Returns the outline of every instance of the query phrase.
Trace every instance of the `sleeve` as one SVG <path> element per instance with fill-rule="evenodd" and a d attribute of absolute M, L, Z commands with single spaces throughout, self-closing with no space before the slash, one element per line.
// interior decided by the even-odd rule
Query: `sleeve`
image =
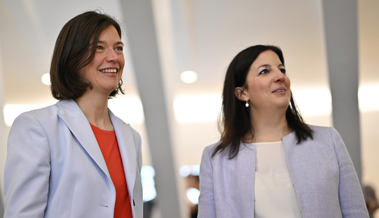
<path fill-rule="evenodd" d="M 198 218 L 215 218 L 216 214 L 214 196 L 213 175 L 213 171 L 211 159 L 212 150 L 211 147 L 207 147 L 203 152 L 201 160 L 200 171 L 200 192 L 198 208 Z"/>
<path fill-rule="evenodd" d="M 50 166 L 50 153 L 46 134 L 40 124 L 33 118 L 32 114 L 27 113 L 19 116 L 14 122 L 9 134 L 8 139 L 7 158 L 5 166 L 4 177 L 5 214 L 3 218 L 15 218 L 34 217 L 32 218 L 44 217 L 44 215 L 47 204 L 49 188 Z"/>
<path fill-rule="evenodd" d="M 342 214 L 344 218 L 364 218 L 369 217 L 365 203 L 361 186 L 357 175 L 352 161 L 345 145 L 341 137 L 337 131 L 333 127 L 331 133 L 333 138 L 339 166 L 339 195 L 341 210 Z"/>

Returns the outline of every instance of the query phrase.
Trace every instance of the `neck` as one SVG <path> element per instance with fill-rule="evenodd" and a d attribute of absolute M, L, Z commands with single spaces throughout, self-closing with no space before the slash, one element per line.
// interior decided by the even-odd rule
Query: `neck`
<path fill-rule="evenodd" d="M 291 132 L 290 128 L 288 126 L 285 114 L 285 110 L 274 110 L 270 111 L 266 110 L 262 111 L 254 109 L 250 112 L 251 114 L 251 125 L 252 123 L 254 133 L 253 134 L 254 137 L 246 138 L 251 142 L 266 142 L 281 141 L 284 136 Z"/>
<path fill-rule="evenodd" d="M 87 92 L 86 93 L 82 95 L 82 96 L 75 100 L 83 112 L 89 122 L 94 125 L 100 128 L 100 129 L 109 130 L 113 130 L 113 126 L 111 122 L 108 110 L 108 97 L 106 97 L 96 96 L 91 93 Z"/>

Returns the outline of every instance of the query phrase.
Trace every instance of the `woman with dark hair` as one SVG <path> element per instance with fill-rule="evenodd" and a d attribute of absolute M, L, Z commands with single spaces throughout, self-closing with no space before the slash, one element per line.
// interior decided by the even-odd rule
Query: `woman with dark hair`
<path fill-rule="evenodd" d="M 110 16 L 90 10 L 77 16 L 66 23 L 58 35 L 52 59 L 50 71 L 52 95 L 59 100 L 56 104 L 40 109 L 24 113 L 15 119 L 8 137 L 8 151 L 4 177 L 5 197 L 5 218 L 18 217 L 52 217 L 56 218 L 79 217 L 84 218 L 105 217 L 129 217 L 142 218 L 142 187 L 140 179 L 141 157 L 141 142 L 139 134 L 132 128 L 114 115 L 108 108 L 108 99 L 119 92 L 123 93 L 121 86 L 122 82 L 121 78 L 124 65 L 123 44 L 121 40 L 121 29 L 118 23 Z"/>
<path fill-rule="evenodd" d="M 199 218 L 209 218 L 284 217 L 349 217 L 353 218 L 368 217 L 360 184 L 352 162 L 341 137 L 334 128 L 308 125 L 304 122 L 295 105 L 290 88 L 290 81 L 286 74 L 283 55 L 281 49 L 275 46 L 257 45 L 246 48 L 236 55 L 228 67 L 224 83 L 222 109 L 222 131 L 220 141 L 205 148 L 202 157 L 200 171 L 200 181 Z"/>

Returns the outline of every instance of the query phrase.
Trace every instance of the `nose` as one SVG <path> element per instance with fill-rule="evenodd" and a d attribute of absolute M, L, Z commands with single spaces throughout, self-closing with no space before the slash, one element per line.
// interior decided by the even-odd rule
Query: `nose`
<path fill-rule="evenodd" d="M 118 61 L 118 59 L 119 61 L 122 55 L 122 52 L 121 54 L 113 49 L 108 49 L 108 51 L 106 57 L 107 61 L 114 62 Z"/>
<path fill-rule="evenodd" d="M 277 71 L 276 69 L 275 78 L 275 82 L 283 82 L 285 80 L 286 76 L 283 72 L 280 72 L 282 71 L 278 69 Z"/>

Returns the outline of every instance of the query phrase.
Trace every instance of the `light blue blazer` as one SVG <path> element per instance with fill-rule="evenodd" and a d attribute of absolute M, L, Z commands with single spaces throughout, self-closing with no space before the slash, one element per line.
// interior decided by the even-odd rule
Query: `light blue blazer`
<path fill-rule="evenodd" d="M 363 196 L 361 186 L 357 177 L 353 164 L 342 139 L 334 128 L 310 126 L 314 132 L 314 140 L 308 139 L 300 144 L 296 144 L 297 140 L 294 132 L 284 137 L 283 141 L 288 170 L 295 190 L 299 207 L 303 218 L 366 218 L 368 215 Z M 254 189 L 256 148 L 241 143 L 238 155 L 233 159 L 229 160 L 227 151 L 217 153 L 212 159 L 211 155 L 217 144 L 206 147 L 203 152 L 200 171 L 200 190 L 198 218 L 254 218 Z"/>
<path fill-rule="evenodd" d="M 5 204 L 4 218 L 113 218 L 116 192 L 101 151 L 88 121 L 74 100 L 63 100 L 51 106 L 21 114 L 14 122 L 8 138 L 8 150 L 4 176 Z M 129 192 L 133 214 L 133 218 L 142 218 L 143 205 L 142 194 L 142 187 L 140 178 L 141 160 L 141 142 L 139 134 L 133 129 L 110 112 L 110 117 L 114 127 L 121 155 Z"/>

